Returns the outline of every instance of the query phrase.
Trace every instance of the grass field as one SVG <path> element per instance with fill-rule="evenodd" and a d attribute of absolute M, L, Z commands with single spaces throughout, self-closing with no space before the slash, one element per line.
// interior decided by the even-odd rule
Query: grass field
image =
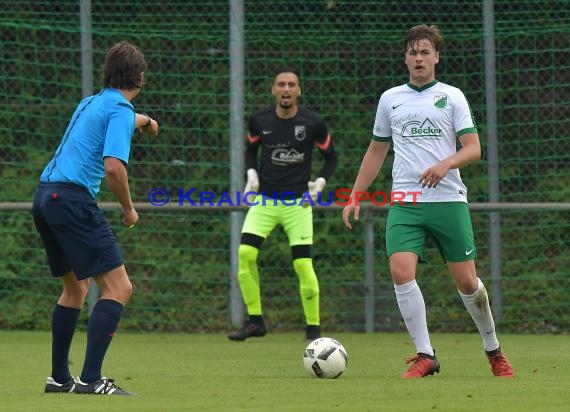
<path fill-rule="evenodd" d="M 403 358 L 415 352 L 406 334 L 333 334 L 348 350 L 348 366 L 346 372 L 337 380 L 321 380 L 309 377 L 303 368 L 302 355 L 305 344 L 301 334 L 268 334 L 265 338 L 231 343 L 223 334 L 117 334 L 109 351 L 103 373 L 115 379 L 120 386 L 137 393 L 137 397 L 83 396 L 68 394 L 43 394 L 45 377 L 50 373 L 50 334 L 45 332 L 22 332 L 0 331 L 0 411 L 11 411 L 301 411 L 568 411 L 570 402 L 570 336 L 534 335 L 500 335 L 503 348 L 513 364 L 517 375 L 515 379 L 494 378 L 482 351 L 479 335 L 470 334 L 433 334 L 432 339 L 441 363 L 441 373 L 433 377 L 405 381 L 399 376 L 405 369 Z M 80 333 L 75 338 L 71 354 L 72 374 L 80 374 L 85 344 L 85 334 Z"/>

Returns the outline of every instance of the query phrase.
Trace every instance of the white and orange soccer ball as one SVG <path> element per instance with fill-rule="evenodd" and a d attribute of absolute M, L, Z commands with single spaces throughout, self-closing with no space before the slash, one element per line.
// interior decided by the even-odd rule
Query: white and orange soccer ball
<path fill-rule="evenodd" d="M 304 366 L 306 370 L 311 376 L 324 379 L 334 379 L 338 377 L 345 371 L 347 363 L 347 352 L 343 345 L 338 341 L 329 337 L 322 337 L 314 340 L 305 348 L 303 359 Z"/>

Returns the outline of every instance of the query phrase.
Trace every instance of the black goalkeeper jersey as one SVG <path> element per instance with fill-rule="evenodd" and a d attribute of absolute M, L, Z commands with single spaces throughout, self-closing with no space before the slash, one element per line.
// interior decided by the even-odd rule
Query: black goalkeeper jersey
<path fill-rule="evenodd" d="M 245 162 L 246 170 L 252 168 L 258 171 L 260 184 L 259 192 L 273 198 L 279 197 L 286 192 L 292 196 L 301 197 L 303 193 L 308 191 L 307 183 L 311 178 L 311 163 L 314 146 L 324 155 L 325 161 L 320 174 L 315 177 L 324 177 L 327 181 L 336 168 L 337 158 L 326 125 L 317 113 L 299 106 L 295 117 L 288 119 L 279 118 L 276 113 L 276 107 L 272 106 L 261 110 L 252 115 L 249 120 L 249 131 Z M 257 164 L 259 147 L 261 147 L 261 154 L 259 168 Z"/>

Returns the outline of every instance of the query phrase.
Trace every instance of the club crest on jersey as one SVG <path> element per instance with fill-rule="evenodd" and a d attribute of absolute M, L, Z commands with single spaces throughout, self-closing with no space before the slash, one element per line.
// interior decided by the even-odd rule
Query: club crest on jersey
<path fill-rule="evenodd" d="M 442 109 L 446 108 L 447 104 L 447 96 L 435 96 L 434 99 L 434 104 L 436 108 Z"/>
<path fill-rule="evenodd" d="M 294 131 L 295 137 L 298 141 L 303 141 L 306 137 L 306 127 L 304 126 L 295 126 L 295 127 Z"/>

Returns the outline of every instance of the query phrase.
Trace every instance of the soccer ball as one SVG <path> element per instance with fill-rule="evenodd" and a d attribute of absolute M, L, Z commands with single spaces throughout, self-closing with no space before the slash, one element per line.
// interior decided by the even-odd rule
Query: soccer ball
<path fill-rule="evenodd" d="M 326 337 L 316 339 L 309 343 L 304 352 L 303 359 L 304 367 L 311 376 L 326 379 L 333 379 L 338 377 L 345 371 L 347 362 L 347 352 L 343 345 L 338 341 L 332 338 Z"/>

